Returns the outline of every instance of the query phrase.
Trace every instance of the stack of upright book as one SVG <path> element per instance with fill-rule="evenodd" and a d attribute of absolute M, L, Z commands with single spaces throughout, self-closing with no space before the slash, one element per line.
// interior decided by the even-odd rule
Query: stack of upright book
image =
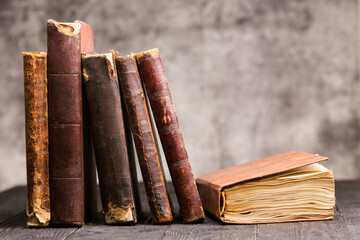
<path fill-rule="evenodd" d="M 50 225 L 70 225 L 80 226 L 91 220 L 97 214 L 96 191 L 96 168 L 98 175 L 105 224 L 136 224 L 141 214 L 133 144 L 133 139 L 154 224 L 170 223 L 173 219 L 173 215 L 165 184 L 156 134 L 157 129 L 172 179 L 184 223 L 201 222 L 205 218 L 202 205 L 194 178 L 158 49 L 122 56 L 114 50 L 103 54 L 94 53 L 93 32 L 90 26 L 80 21 L 67 23 L 48 20 L 47 25 L 48 52 L 23 52 L 24 74 L 28 199 L 27 204 L 28 226 L 40 227 Z M 150 120 L 155 118 L 155 124 Z"/>

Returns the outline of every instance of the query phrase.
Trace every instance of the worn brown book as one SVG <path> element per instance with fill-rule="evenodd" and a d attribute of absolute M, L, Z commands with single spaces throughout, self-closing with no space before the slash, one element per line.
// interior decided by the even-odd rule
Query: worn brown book
<path fill-rule="evenodd" d="M 135 202 L 135 206 L 137 218 L 138 221 L 142 220 L 143 215 L 141 203 L 141 198 L 139 190 L 139 185 L 137 172 L 136 165 L 136 161 L 134 145 L 133 139 L 131 131 L 130 120 L 127 113 L 123 94 L 122 92 L 120 82 L 119 84 L 120 90 L 121 106 L 123 117 L 124 128 L 126 141 L 126 145 L 128 156 L 129 165 L 131 177 L 132 189 L 133 197 Z M 114 50 L 109 50 L 110 53 L 112 53 L 114 64 L 116 60 L 116 57 L 121 56 L 119 52 Z"/>
<path fill-rule="evenodd" d="M 169 199 L 167 194 L 163 175 L 155 142 L 147 108 L 136 62 L 135 55 L 132 54 L 125 57 L 120 56 L 116 57 L 116 64 L 124 100 L 129 118 L 135 144 L 140 167 L 151 212 L 153 221 L 156 224 L 167 223 L 173 220 Z"/>
<path fill-rule="evenodd" d="M 328 159 L 322 156 L 300 152 L 290 151 L 255 161 L 232 167 L 216 171 L 205 175 L 196 180 L 204 208 L 208 212 L 225 223 L 244 224 L 299 221 L 320 220 L 333 219 L 333 208 L 335 205 L 335 197 L 334 180 L 332 172 L 318 163 Z"/>
<path fill-rule="evenodd" d="M 51 216 L 50 207 L 49 169 L 48 134 L 48 116 L 47 85 L 47 56 L 46 52 L 23 52 L 24 86 L 25 114 L 26 155 L 27 179 L 27 214 L 28 218 L 27 225 L 33 227 L 40 227 L 49 225 Z"/>
<path fill-rule="evenodd" d="M 87 53 L 82 55 L 83 73 L 91 125 L 91 130 L 93 138 L 99 180 L 103 211 L 105 219 L 105 223 L 109 224 L 130 223 L 137 223 L 134 201 L 132 191 L 131 179 L 126 144 L 121 104 L 119 83 L 117 77 L 115 65 L 111 53 L 103 54 L 95 54 Z"/>
<path fill-rule="evenodd" d="M 184 223 L 196 222 L 204 220 L 204 214 L 198 191 L 195 182 L 185 145 L 177 116 L 173 103 L 166 76 L 162 64 L 158 48 L 136 54 L 137 62 L 141 78 L 144 83 L 159 135 L 164 152 L 171 176 L 174 187 L 180 208 L 180 212 Z"/>
<path fill-rule="evenodd" d="M 48 60 L 49 115 L 49 143 L 50 165 L 50 186 L 52 223 L 62 225 L 83 225 L 85 222 L 85 208 L 90 205 L 89 200 L 85 201 L 85 187 L 89 186 L 84 181 L 84 167 L 88 168 L 84 162 L 83 116 L 82 111 L 81 59 L 81 41 L 88 47 L 88 41 L 85 40 L 86 36 L 92 39 L 92 32 L 81 32 L 81 27 L 85 24 L 80 22 L 68 23 L 63 23 L 48 19 L 47 26 Z M 93 195 L 89 193 L 88 196 Z"/>

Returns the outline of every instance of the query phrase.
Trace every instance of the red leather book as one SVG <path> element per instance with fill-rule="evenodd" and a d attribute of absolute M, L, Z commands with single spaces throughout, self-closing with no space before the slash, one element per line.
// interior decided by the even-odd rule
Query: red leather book
<path fill-rule="evenodd" d="M 84 83 L 86 91 L 89 112 L 90 114 L 92 136 L 93 137 L 99 180 L 103 211 L 106 224 L 135 223 L 137 222 L 134 199 L 132 192 L 132 188 L 130 172 L 123 119 L 120 95 L 120 90 L 113 58 L 111 53 L 101 54 L 88 53 L 82 55 Z"/>
<path fill-rule="evenodd" d="M 135 144 L 140 167 L 151 212 L 154 224 L 168 223 L 173 220 L 170 204 L 166 190 L 164 179 L 155 142 L 146 104 L 134 54 L 124 57 L 120 56 L 116 57 L 116 63 L 121 89 L 129 118 Z"/>
<path fill-rule="evenodd" d="M 316 163 L 328 160 L 327 157 L 302 152 L 290 151 L 254 161 L 231 167 L 215 171 L 202 176 L 196 179 L 200 194 L 205 210 L 212 215 L 225 223 L 240 224 L 250 224 L 298 221 L 325 220 L 333 218 L 333 208 L 335 205 L 335 198 L 334 179 L 331 171 Z"/>
<path fill-rule="evenodd" d="M 23 52 L 24 74 L 25 120 L 26 150 L 27 182 L 27 210 L 28 220 L 27 225 L 33 227 L 40 227 L 49 225 L 50 221 L 50 199 L 49 176 L 48 130 L 48 116 L 47 85 L 47 54 L 44 52 Z"/>
<path fill-rule="evenodd" d="M 180 208 L 180 210 L 184 223 L 196 222 L 204 220 L 204 214 L 198 191 L 195 182 L 182 134 L 170 92 L 158 49 L 154 49 L 136 54 L 137 62 L 141 78 L 144 83 L 158 131 L 165 155 Z"/>
<path fill-rule="evenodd" d="M 96 178 L 96 171 L 95 156 L 93 146 L 93 142 L 90 129 L 90 118 L 87 107 L 86 94 L 85 90 L 83 85 L 82 90 L 82 98 L 83 128 L 84 164 L 84 191 L 85 197 L 85 221 L 88 222 L 96 217 L 98 212 L 97 205 L 97 196 L 98 188 Z M 74 21 L 81 24 L 80 36 L 81 40 L 81 52 L 94 52 L 94 48 L 93 31 L 90 25 L 78 20 Z M 82 77 L 82 84 L 84 81 Z"/>
<path fill-rule="evenodd" d="M 47 26 L 48 58 L 49 117 L 50 190 L 51 204 L 52 224 L 65 225 L 83 225 L 85 222 L 85 209 L 86 205 L 85 198 L 84 167 L 84 152 L 82 98 L 81 69 L 81 35 L 84 35 L 85 46 L 92 46 L 85 40 L 86 36 L 92 36 L 92 33 L 81 33 L 81 29 L 82 23 L 63 23 L 48 19 Z"/>

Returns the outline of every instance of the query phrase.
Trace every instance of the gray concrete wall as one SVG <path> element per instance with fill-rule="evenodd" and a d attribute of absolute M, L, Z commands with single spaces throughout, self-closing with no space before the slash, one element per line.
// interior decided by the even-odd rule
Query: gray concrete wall
<path fill-rule="evenodd" d="M 160 49 L 164 65 L 195 176 L 199 176 L 211 171 L 289 150 L 296 150 L 322 154 L 330 158 L 326 166 L 333 169 L 336 179 L 352 179 L 360 177 L 360 136 L 359 36 L 359 12 L 358 1 L 312 0 L 297 1 L 279 0 L 237 1 L 233 0 L 213 1 L 170 1 L 166 0 L 146 1 L 49 1 L 1 0 L 0 12 L 0 190 L 19 184 L 25 184 L 26 174 L 25 165 L 22 51 L 33 51 L 46 50 L 46 18 L 52 18 L 64 21 L 80 19 L 92 25 L 95 33 L 95 48 L 100 53 L 114 48 L 125 54 L 156 47 Z"/>

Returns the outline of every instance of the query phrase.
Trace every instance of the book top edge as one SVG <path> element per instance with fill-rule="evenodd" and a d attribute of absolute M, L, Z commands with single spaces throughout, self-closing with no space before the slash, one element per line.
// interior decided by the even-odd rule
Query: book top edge
<path fill-rule="evenodd" d="M 226 187 L 239 183 L 246 181 L 255 179 L 290 170 L 300 167 L 328 160 L 328 158 L 323 156 L 301 152 L 293 151 L 283 153 L 279 154 L 268 157 L 250 162 L 235 166 L 215 171 L 204 175 L 196 179 L 197 181 L 210 183 L 212 185 L 219 191 Z"/>
<path fill-rule="evenodd" d="M 47 22 L 48 25 L 52 25 L 56 27 L 57 31 L 67 36 L 74 36 L 80 34 L 81 24 L 80 22 L 62 22 L 56 21 L 52 19 L 49 19 Z"/>
<path fill-rule="evenodd" d="M 24 56 L 39 57 L 46 57 L 47 55 L 47 53 L 45 52 L 22 52 L 23 57 Z"/>
<path fill-rule="evenodd" d="M 142 52 L 136 53 L 136 57 L 137 59 L 141 58 L 145 56 L 151 56 L 155 58 L 156 57 L 159 55 L 159 49 L 157 48 L 152 48 L 154 49 L 147 50 Z"/>

